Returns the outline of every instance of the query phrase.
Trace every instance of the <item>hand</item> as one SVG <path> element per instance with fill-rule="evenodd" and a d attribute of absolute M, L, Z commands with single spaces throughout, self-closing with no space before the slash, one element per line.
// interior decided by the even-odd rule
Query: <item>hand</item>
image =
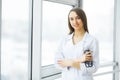
<path fill-rule="evenodd" d="M 72 66 L 73 62 L 71 59 L 66 59 L 62 60 L 58 60 L 57 62 L 61 67 L 65 67 Z"/>
<path fill-rule="evenodd" d="M 90 61 L 94 60 L 93 59 L 91 52 L 90 50 L 89 52 L 87 52 L 84 54 L 83 55 L 81 59 L 81 62 Z"/>

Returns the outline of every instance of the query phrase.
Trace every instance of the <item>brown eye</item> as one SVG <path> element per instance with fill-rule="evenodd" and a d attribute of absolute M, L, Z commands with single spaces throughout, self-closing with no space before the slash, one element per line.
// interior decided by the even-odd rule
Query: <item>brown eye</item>
<path fill-rule="evenodd" d="M 70 18 L 70 20 L 73 20 L 73 18 Z"/>
<path fill-rule="evenodd" d="M 79 15 L 78 17 L 77 15 L 77 19 L 80 19 Z"/>

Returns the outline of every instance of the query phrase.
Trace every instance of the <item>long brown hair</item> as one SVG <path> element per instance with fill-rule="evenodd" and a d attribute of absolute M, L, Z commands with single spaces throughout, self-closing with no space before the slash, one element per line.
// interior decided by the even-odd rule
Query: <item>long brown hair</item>
<path fill-rule="evenodd" d="M 71 9 L 68 15 L 68 26 L 70 31 L 69 34 L 72 34 L 74 31 L 73 27 L 71 26 L 69 18 L 69 14 L 73 11 L 76 12 L 76 13 L 81 19 L 83 23 L 84 30 L 88 32 L 90 31 L 88 31 L 87 22 L 87 18 L 85 13 L 82 9 L 77 7 L 78 8 L 75 8 Z"/>

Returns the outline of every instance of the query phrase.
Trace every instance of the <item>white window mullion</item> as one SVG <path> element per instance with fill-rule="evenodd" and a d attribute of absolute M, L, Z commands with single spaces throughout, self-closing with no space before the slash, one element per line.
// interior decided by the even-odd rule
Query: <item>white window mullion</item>
<path fill-rule="evenodd" d="M 30 22 L 29 26 L 30 28 L 29 29 L 29 33 L 28 40 L 29 38 L 28 47 L 28 54 L 29 52 L 28 57 L 28 80 L 32 80 L 32 44 L 33 32 L 32 34 L 33 30 L 33 0 L 30 0 L 29 5 L 29 24 Z"/>
<path fill-rule="evenodd" d="M 114 54 L 115 52 L 114 57 L 114 61 L 118 62 L 118 66 L 116 66 L 115 65 L 114 70 L 119 70 L 120 62 L 120 57 L 119 59 L 120 55 L 119 52 L 120 54 L 120 44 L 119 46 L 120 42 L 120 30 L 119 32 L 120 28 L 120 22 L 119 24 L 120 18 L 120 8 L 119 10 L 120 4 L 120 0 L 114 0 L 114 10 L 115 8 L 114 13 Z M 115 72 L 113 78 L 113 80 L 119 80 L 120 78 L 120 74 L 117 72 Z"/>
<path fill-rule="evenodd" d="M 2 11 L 1 13 L 2 9 L 1 11 L 2 7 L 2 0 L 0 0 L 0 74 L 1 74 L 1 22 L 2 24 L 1 19 L 1 15 Z M 1 79 L 1 75 L 0 75 L 0 79 Z"/>
<path fill-rule="evenodd" d="M 41 30 L 42 26 L 42 0 L 33 0 L 33 43 L 32 47 L 33 45 L 32 58 L 32 80 L 41 80 L 41 34 L 42 30 L 41 32 L 42 28 Z"/>

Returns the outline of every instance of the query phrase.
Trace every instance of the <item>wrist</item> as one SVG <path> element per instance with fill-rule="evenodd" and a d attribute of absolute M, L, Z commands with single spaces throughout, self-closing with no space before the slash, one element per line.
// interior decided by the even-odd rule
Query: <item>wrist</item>
<path fill-rule="evenodd" d="M 81 60 L 79 59 L 74 59 L 72 65 L 72 67 L 79 69 L 80 67 Z"/>
<path fill-rule="evenodd" d="M 83 61 L 79 58 L 74 60 L 76 63 L 81 63 Z"/>

